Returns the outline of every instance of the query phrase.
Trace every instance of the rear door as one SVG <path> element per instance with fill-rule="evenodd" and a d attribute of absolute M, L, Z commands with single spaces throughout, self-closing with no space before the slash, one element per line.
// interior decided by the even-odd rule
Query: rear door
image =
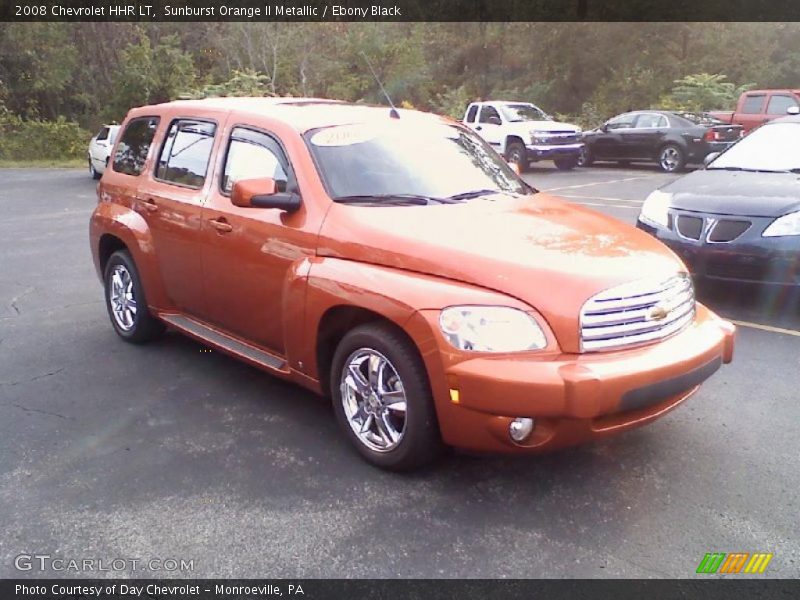
<path fill-rule="evenodd" d="M 217 123 L 212 120 L 188 117 L 172 119 L 166 126 L 153 172 L 139 191 L 136 204 L 138 209 L 149 225 L 166 293 L 174 306 L 182 312 L 192 315 L 204 315 L 202 264 L 200 258 L 201 208 L 210 187 L 211 160 L 216 142 Z"/>
<path fill-rule="evenodd" d="M 741 105 L 739 108 L 739 112 L 735 114 L 735 118 L 744 128 L 746 132 L 760 125 L 768 119 L 765 116 L 765 106 L 767 97 L 766 93 L 760 92 L 758 93 L 747 93 L 741 101 Z"/>
<path fill-rule="evenodd" d="M 655 158 L 669 131 L 669 124 L 666 116 L 658 113 L 639 113 L 632 129 L 622 132 L 623 141 L 627 146 L 627 155 L 631 158 L 645 160 L 651 160 Z"/>

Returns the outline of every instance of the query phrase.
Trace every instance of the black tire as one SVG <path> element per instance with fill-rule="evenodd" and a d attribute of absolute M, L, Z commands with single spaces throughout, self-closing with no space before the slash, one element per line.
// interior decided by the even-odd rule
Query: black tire
<path fill-rule="evenodd" d="M 158 338 L 165 331 L 165 325 L 151 314 L 148 308 L 144 290 L 134 262 L 127 250 L 118 250 L 109 257 L 104 272 L 104 293 L 107 310 L 112 324 L 116 332 L 123 340 L 133 343 L 144 343 Z M 117 316 L 112 306 L 112 294 L 114 287 L 112 280 L 115 274 L 119 275 L 123 271 L 117 271 L 118 267 L 129 274 L 131 285 L 131 298 L 135 303 L 135 310 L 132 314 L 130 326 L 126 327 L 125 318 Z M 127 304 L 131 301 L 126 299 Z M 127 314 L 131 314 L 130 309 Z"/>
<path fill-rule="evenodd" d="M 512 142 L 507 145 L 506 152 L 506 159 L 508 162 L 516 165 L 519 173 L 524 173 L 527 169 L 529 164 L 526 158 L 526 149 L 520 142 Z"/>
<path fill-rule="evenodd" d="M 658 164 L 662 171 L 669 173 L 679 172 L 685 165 L 685 155 L 682 149 L 678 146 L 674 144 L 667 144 L 659 150 L 657 160 Z"/>
<path fill-rule="evenodd" d="M 587 167 L 591 166 L 594 162 L 594 158 L 591 153 L 591 151 L 588 146 L 584 146 L 581 151 L 578 157 L 578 167 Z"/>
<path fill-rule="evenodd" d="M 571 170 L 578 166 L 579 157 L 571 157 L 567 158 L 554 159 L 554 163 L 558 170 Z"/>
<path fill-rule="evenodd" d="M 98 180 L 101 178 L 102 174 L 96 171 L 95 167 L 94 167 L 92 162 L 90 158 L 89 160 L 89 170 L 91 175 L 94 180 Z"/>
<path fill-rule="evenodd" d="M 362 457 L 375 466 L 392 471 L 407 471 L 419 468 L 435 460 L 443 449 L 432 395 L 426 369 L 415 346 L 400 332 L 387 324 L 369 323 L 355 328 L 344 336 L 334 354 L 330 376 L 330 386 L 336 418 L 345 434 Z M 352 358 L 365 351 L 373 351 L 385 358 L 401 383 L 402 390 L 405 395 L 405 407 L 402 435 L 392 449 L 378 450 L 371 448 L 358 437 L 346 412 L 342 389 L 345 380 L 344 371 Z"/>

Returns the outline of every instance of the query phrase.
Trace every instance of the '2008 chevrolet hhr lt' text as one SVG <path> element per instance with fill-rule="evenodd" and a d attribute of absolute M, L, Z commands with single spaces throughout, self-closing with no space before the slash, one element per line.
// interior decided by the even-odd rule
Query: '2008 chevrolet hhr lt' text
<path fill-rule="evenodd" d="M 543 451 L 607 436 L 652 421 L 684 401 L 722 364 L 732 361 L 735 328 L 695 301 L 692 282 L 680 260 L 660 242 L 628 225 L 530 188 L 482 139 L 460 124 L 436 115 L 314 99 L 223 98 L 170 103 L 133 109 L 126 117 L 109 165 L 98 186 L 98 203 L 91 220 L 91 248 L 113 328 L 127 342 L 146 342 L 171 327 L 264 370 L 331 397 L 337 419 L 354 446 L 369 462 L 388 469 L 411 469 L 432 460 L 445 445 L 481 452 L 513 453 Z"/>

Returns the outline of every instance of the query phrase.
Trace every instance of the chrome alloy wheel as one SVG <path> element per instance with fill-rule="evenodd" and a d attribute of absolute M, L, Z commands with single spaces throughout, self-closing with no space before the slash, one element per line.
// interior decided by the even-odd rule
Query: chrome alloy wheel
<path fill-rule="evenodd" d="M 668 146 L 662 150 L 660 158 L 660 164 L 663 169 L 668 172 L 671 172 L 677 169 L 680 164 L 680 153 L 678 149 L 672 146 Z"/>
<path fill-rule="evenodd" d="M 113 267 L 110 279 L 110 284 L 108 293 L 113 316 L 118 326 L 124 331 L 129 331 L 134 327 L 137 311 L 137 303 L 134 295 L 133 280 L 130 273 L 126 267 L 122 264 L 118 264 Z"/>
<path fill-rule="evenodd" d="M 350 354 L 344 364 L 340 378 L 341 401 L 349 424 L 359 441 L 371 450 L 378 452 L 389 452 L 398 446 L 404 434 L 406 419 L 406 396 L 402 382 L 395 368 L 387 358 L 375 350 L 368 348 L 361 348 Z"/>

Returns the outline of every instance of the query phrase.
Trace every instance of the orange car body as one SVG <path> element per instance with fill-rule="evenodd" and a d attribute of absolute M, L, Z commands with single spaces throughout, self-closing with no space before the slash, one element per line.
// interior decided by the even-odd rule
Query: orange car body
<path fill-rule="evenodd" d="M 337 340 L 353 324 L 382 319 L 405 332 L 421 355 L 430 381 L 442 440 L 453 447 L 490 452 L 530 452 L 555 448 L 609 435 L 649 422 L 681 403 L 721 364 L 732 361 L 735 328 L 698 303 L 689 324 L 663 339 L 599 351 L 586 351 L 581 340 L 581 310 L 594 295 L 641 278 L 672 275 L 686 270 L 678 258 L 655 239 L 611 218 L 542 193 L 496 202 L 475 201 L 449 205 L 368 207 L 333 203 L 303 135 L 311 129 L 349 123 L 380 124 L 390 119 L 388 109 L 303 100 L 221 99 L 179 102 L 133 109 L 125 121 L 149 115 L 160 119 L 141 175 L 133 176 L 107 169 L 98 187 L 99 202 L 91 219 L 90 236 L 95 265 L 102 278 L 105 261 L 113 250 L 126 247 L 136 263 L 151 311 L 174 328 L 262 369 L 319 393 L 328 393 L 331 355 Z M 219 186 L 229 135 L 239 125 L 270 133 L 280 141 L 296 176 L 302 203 L 297 211 L 235 206 Z M 539 351 L 489 353 L 460 350 L 445 339 L 438 322 L 441 309 L 454 305 L 507 306 L 535 314 L 547 338 L 547 347 Z M 217 124 L 207 174 L 200 190 L 165 183 L 152 175 L 170 122 L 180 118 L 206 120 Z M 516 416 L 536 418 L 533 434 L 521 444 L 509 439 L 509 425 Z M 445 119 L 412 111 L 400 111 L 404 127 L 420 127 Z"/>

